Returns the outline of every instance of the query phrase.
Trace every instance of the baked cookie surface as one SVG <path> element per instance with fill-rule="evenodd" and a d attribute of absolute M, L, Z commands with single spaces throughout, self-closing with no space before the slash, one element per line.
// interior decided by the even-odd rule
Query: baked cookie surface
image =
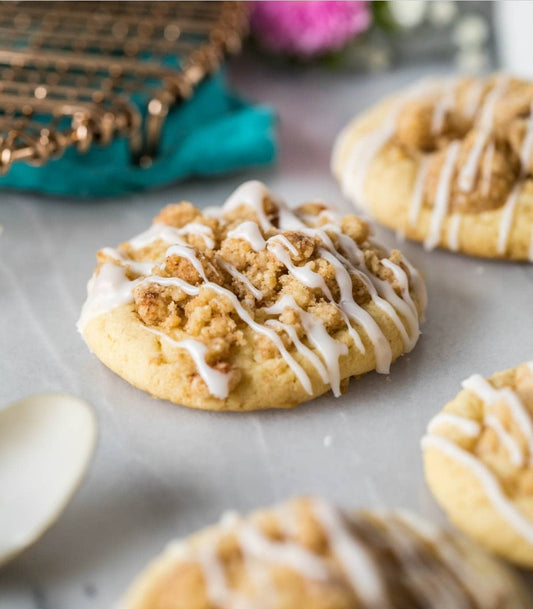
<path fill-rule="evenodd" d="M 209 208 L 203 213 L 186 201 L 163 209 L 149 230 L 114 249 L 104 248 L 98 254 L 98 267 L 88 285 L 88 295 L 78 326 L 90 349 L 114 372 L 155 396 L 191 407 L 218 410 L 246 410 L 291 407 L 331 390 L 338 396 L 345 387 L 349 377 L 376 369 L 386 374 L 392 361 L 414 347 L 419 335 L 419 323 L 426 301 L 424 284 L 418 273 L 397 250 L 389 252 L 372 241 L 368 224 L 352 215 L 341 218 L 321 203 L 308 203 L 292 211 L 258 182 L 244 183 L 220 208 Z"/>
<path fill-rule="evenodd" d="M 447 79 L 423 81 L 384 101 L 351 122 L 338 137 L 332 157 L 332 169 L 348 198 L 384 225 L 411 239 L 423 242 L 429 250 L 438 246 L 476 256 L 533 261 L 533 83 L 500 75 L 482 79 Z"/>
<path fill-rule="evenodd" d="M 487 380 L 475 374 L 463 383 L 464 389 L 429 423 L 427 435 L 422 440 L 427 481 L 439 503 L 458 527 L 488 548 L 506 558 L 529 568 L 533 568 L 533 361 L 513 369 L 497 373 Z"/>
<path fill-rule="evenodd" d="M 185 540 L 173 543 L 141 573 L 119 605 L 120 609 L 452 609 L 522 609 L 530 606 L 527 596 L 513 576 L 507 569 L 464 538 L 429 525 L 408 514 L 391 512 L 377 513 L 362 511 L 347 515 L 323 500 L 315 498 L 299 498 L 271 509 L 256 512 L 247 517 L 228 515 L 218 525 L 200 532 Z"/>

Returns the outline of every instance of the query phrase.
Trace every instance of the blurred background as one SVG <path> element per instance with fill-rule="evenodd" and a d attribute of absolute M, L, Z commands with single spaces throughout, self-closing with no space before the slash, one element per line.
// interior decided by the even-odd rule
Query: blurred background
<path fill-rule="evenodd" d="M 368 87 L 380 82 L 400 83 L 439 72 L 478 74 L 503 67 L 519 74 L 530 72 L 528 42 L 533 5 L 526 1 L 493 2 L 408 0 L 364 2 L 75 2 L 12 2 L 1 4 L 0 22 L 0 187 L 78 197 L 105 197 L 157 188 L 191 177 L 212 176 L 273 164 L 279 155 L 280 143 L 277 132 L 287 98 L 275 99 L 274 92 L 281 81 L 298 96 L 305 80 L 311 78 L 315 87 L 358 86 L 363 100 Z M 388 90 L 378 86 L 368 97 L 369 103 Z M 224 64 L 230 55 L 229 74 L 233 86 L 228 86 Z"/>
<path fill-rule="evenodd" d="M 417 244 L 405 241 L 400 248 L 427 279 L 431 308 L 420 344 L 410 357 L 400 360 L 389 378 L 369 374 L 331 408 L 316 405 L 288 413 L 261 413 L 239 418 L 209 415 L 155 401 L 111 374 L 88 352 L 75 328 L 97 250 L 143 231 L 164 205 L 186 199 L 201 207 L 221 204 L 243 180 L 260 179 L 292 205 L 319 198 L 351 211 L 328 167 L 335 137 L 352 117 L 391 93 L 422 78 L 484 73 L 504 69 L 533 78 L 532 45 L 533 2 L 407 1 L 385 2 L 0 2 L 0 283 L 0 360 L 2 367 L 0 406 L 41 391 L 66 392 L 81 396 L 94 406 L 100 425 L 100 442 L 87 478 L 64 514 L 38 543 L 0 571 L 0 609 L 108 609 L 119 597 L 136 572 L 170 540 L 213 522 L 227 509 L 247 510 L 302 492 L 321 493 L 347 506 L 405 507 L 435 522 L 446 522 L 425 486 L 418 443 L 429 419 L 455 392 L 461 379 L 471 372 L 490 373 L 531 357 L 529 268 L 467 258 L 439 251 L 428 254 Z M 392 246 L 395 236 L 381 226 L 375 228 L 378 239 Z M 324 434 L 334 437 L 331 449 L 324 444 Z M 509 307 L 509 293 L 522 294 Z M 391 446 L 399 468 L 390 466 Z"/>
<path fill-rule="evenodd" d="M 463 2 L 445 1 L 401 0 L 395 1 L 322 3 L 318 2 L 279 3 L 286 6 L 272 6 L 267 2 L 257 2 L 252 8 L 252 40 L 256 47 L 281 56 L 292 57 L 301 61 L 319 60 L 325 66 L 374 72 L 396 69 L 408 64 L 433 61 L 448 62 L 463 71 L 479 72 L 497 64 L 498 56 L 495 46 L 495 31 L 497 8 L 494 2 Z"/>

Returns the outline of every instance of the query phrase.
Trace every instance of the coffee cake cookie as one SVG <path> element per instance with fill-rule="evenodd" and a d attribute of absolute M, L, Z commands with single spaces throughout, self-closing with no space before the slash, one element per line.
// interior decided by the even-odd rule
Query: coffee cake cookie
<path fill-rule="evenodd" d="M 428 249 L 438 246 L 477 256 L 533 261 L 533 83 L 500 75 L 482 79 L 462 78 L 423 81 L 384 101 L 350 123 L 336 140 L 331 166 L 346 196 L 386 226 L 411 239 L 423 242 Z"/>
<path fill-rule="evenodd" d="M 468 609 L 523 609 L 532 606 L 518 582 L 507 569 L 462 537 L 438 529 L 407 514 L 394 512 L 376 513 L 361 511 L 348 515 L 321 499 L 300 498 L 269 510 L 259 511 L 247 517 L 228 515 L 217 525 L 171 545 L 137 578 L 119 607 L 123 609 Z"/>
<path fill-rule="evenodd" d="M 427 480 L 438 501 L 456 525 L 491 550 L 512 561 L 533 569 L 533 361 L 513 369 L 498 373 L 487 380 L 479 375 L 472 376 L 463 383 L 464 390 L 430 422 L 427 433 L 422 442 Z"/>
<path fill-rule="evenodd" d="M 221 207 L 202 211 L 185 202 L 164 208 L 148 231 L 115 249 L 105 248 L 98 253 L 98 266 L 88 286 L 88 296 L 78 325 L 88 345 L 103 362 L 126 380 L 158 397 L 196 408 L 220 410 L 245 410 L 292 407 L 332 389 L 337 397 L 346 386 L 349 378 L 375 369 L 386 374 L 392 361 L 413 348 L 419 337 L 419 320 L 425 305 L 425 287 L 418 273 L 398 251 L 389 252 L 372 240 L 368 224 L 353 215 L 341 218 L 321 203 L 308 203 L 292 211 L 258 182 L 249 182 L 240 187 Z"/>

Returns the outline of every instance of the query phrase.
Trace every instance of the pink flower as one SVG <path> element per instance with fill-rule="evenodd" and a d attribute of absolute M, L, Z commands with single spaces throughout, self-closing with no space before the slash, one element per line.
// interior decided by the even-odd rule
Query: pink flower
<path fill-rule="evenodd" d="M 283 1 L 279 2 L 255 1 L 251 18 L 252 31 L 260 41 L 262 45 L 272 51 L 308 58 L 339 49 L 359 33 L 368 27 L 371 17 L 367 1 Z"/>

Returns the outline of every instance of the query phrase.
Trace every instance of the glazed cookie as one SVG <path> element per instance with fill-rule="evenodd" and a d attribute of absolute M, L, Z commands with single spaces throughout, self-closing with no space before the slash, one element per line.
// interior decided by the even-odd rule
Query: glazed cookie
<path fill-rule="evenodd" d="M 228 515 L 219 524 L 194 535 L 189 539 L 172 544 L 135 580 L 119 609 L 455 609 L 524 609 L 531 606 L 526 594 L 508 570 L 464 538 L 433 527 L 405 513 L 375 513 L 363 511 L 353 514 L 346 514 L 320 499 L 302 497 L 272 509 L 257 512 L 247 517 Z"/>
<path fill-rule="evenodd" d="M 386 226 L 411 239 L 423 242 L 428 249 L 438 246 L 477 256 L 533 261 L 533 83 L 498 75 L 483 79 L 448 79 L 424 81 L 385 101 L 351 122 L 338 137 L 332 159 L 332 168 L 346 196 Z"/>
<path fill-rule="evenodd" d="M 533 361 L 517 368 L 498 373 L 486 381 L 481 375 L 473 375 L 463 383 L 464 390 L 430 422 L 427 434 L 422 441 L 427 481 L 438 501 L 456 525 L 491 550 L 506 558 L 529 568 L 533 567 Z"/>
<path fill-rule="evenodd" d="M 114 249 L 105 248 L 98 253 L 98 266 L 88 286 L 88 295 L 78 326 L 90 348 L 107 366 L 134 385 L 162 398 L 194 408 L 221 410 L 246 410 L 293 407 L 331 389 L 337 397 L 346 386 L 349 378 L 375 369 L 386 374 L 392 361 L 413 348 L 419 337 L 419 320 L 426 303 L 424 285 L 418 273 L 398 251 L 389 252 L 372 241 L 368 224 L 353 215 L 341 218 L 321 203 L 308 203 L 293 211 L 271 194 L 260 182 L 247 182 L 220 207 L 201 211 L 186 202 L 164 208 L 148 231 Z"/>

